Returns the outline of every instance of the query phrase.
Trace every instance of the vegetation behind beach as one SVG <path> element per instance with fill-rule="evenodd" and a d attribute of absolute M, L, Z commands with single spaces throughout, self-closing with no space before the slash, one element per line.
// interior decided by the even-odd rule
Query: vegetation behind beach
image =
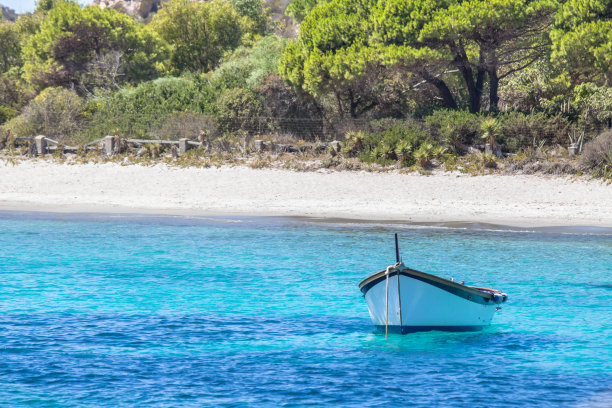
<path fill-rule="evenodd" d="M 254 138 L 296 144 L 341 140 L 342 148 L 332 153 L 346 159 L 383 166 L 429 166 L 444 162 L 451 169 L 452 163 L 475 153 L 483 166 L 494 168 L 499 158 L 565 157 L 569 145 L 577 152 L 586 149 L 579 168 L 609 178 L 612 172 L 612 120 L 612 2 L 605 0 L 386 1 L 294 0 L 285 11 L 282 3 L 257 0 L 168 1 L 150 18 L 133 17 L 112 8 L 84 7 L 67 0 L 40 0 L 35 11 L 0 23 L 0 142 L 42 134 L 66 144 L 81 144 L 107 135 L 162 139 L 192 138 L 204 144 L 228 147 L 241 144 L 243 154 Z"/>

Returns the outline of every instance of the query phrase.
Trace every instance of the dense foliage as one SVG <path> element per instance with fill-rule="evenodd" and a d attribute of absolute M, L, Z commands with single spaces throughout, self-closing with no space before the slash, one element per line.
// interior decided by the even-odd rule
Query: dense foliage
<path fill-rule="evenodd" d="M 158 35 L 147 27 L 138 24 L 128 16 L 109 8 L 87 7 L 83 8 L 77 4 L 67 1 L 59 3 L 48 11 L 35 33 L 27 38 L 23 47 L 23 55 L 25 62 L 23 69 L 23 78 L 33 86 L 40 88 L 51 86 L 78 87 L 80 91 L 92 91 L 101 82 L 118 87 L 118 83 L 142 81 L 156 77 L 163 69 L 163 63 L 166 57 L 166 45 L 160 40 Z"/>
<path fill-rule="evenodd" d="M 290 40 L 273 33 L 289 31 L 271 19 L 271 3 L 260 0 L 167 0 L 151 21 L 138 20 L 113 9 L 79 5 L 75 0 L 40 0 L 34 13 L 19 15 L 16 21 L 0 20 L 0 124 L 13 135 L 29 137 L 41 132 L 65 140 L 91 140 L 109 134 L 149 137 L 169 137 L 232 134 L 249 135 L 269 133 L 301 139 L 345 139 L 345 154 L 371 162 L 404 164 L 425 163 L 448 154 L 465 154 L 487 144 L 506 153 L 572 143 L 571 135 L 584 132 L 587 142 L 612 125 L 612 0 L 292 0 L 285 13 L 299 23 L 299 34 Z M 590 150 L 605 150 L 609 144 L 600 141 Z M 589 166 L 608 162 L 591 160 Z"/>

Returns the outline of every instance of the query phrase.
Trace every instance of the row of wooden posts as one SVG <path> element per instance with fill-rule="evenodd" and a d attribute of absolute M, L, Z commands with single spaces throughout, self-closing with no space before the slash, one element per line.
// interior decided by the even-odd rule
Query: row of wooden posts
<path fill-rule="evenodd" d="M 68 152 L 72 151 L 74 152 L 82 148 L 89 149 L 95 149 L 101 147 L 103 154 L 107 156 L 111 156 L 118 153 L 119 148 L 119 144 L 123 140 L 114 136 L 106 136 L 106 137 L 90 142 L 82 146 L 62 146 L 63 151 Z M 124 143 L 138 144 L 142 145 L 147 144 L 165 144 L 178 146 L 178 153 L 183 154 L 192 146 L 201 146 L 202 142 L 196 142 L 192 141 L 187 138 L 182 138 L 177 141 L 165 140 L 124 139 Z M 60 143 L 43 135 L 39 135 L 34 137 L 35 154 L 39 155 L 43 155 L 57 149 Z"/>
<path fill-rule="evenodd" d="M 135 139 L 122 139 L 117 136 L 107 136 L 93 141 L 81 146 L 63 146 L 59 142 L 42 135 L 34 136 L 34 142 L 31 146 L 31 153 L 38 155 L 43 155 L 55 151 L 60 148 L 65 152 L 75 152 L 81 149 L 101 149 L 104 156 L 112 156 L 121 152 L 121 143 L 134 144 L 138 146 L 143 146 L 146 144 L 158 144 L 173 145 L 172 153 L 177 156 L 185 153 L 192 147 L 203 146 L 205 143 L 193 141 L 187 138 L 182 138 L 178 140 L 157 140 Z M 253 140 L 253 147 L 256 152 L 284 152 L 291 153 L 322 150 L 330 148 L 336 152 L 340 152 L 341 142 L 335 141 L 313 145 L 294 145 L 280 144 L 268 141 L 258 140 Z M 31 140 L 28 138 L 20 138 L 17 140 Z"/>

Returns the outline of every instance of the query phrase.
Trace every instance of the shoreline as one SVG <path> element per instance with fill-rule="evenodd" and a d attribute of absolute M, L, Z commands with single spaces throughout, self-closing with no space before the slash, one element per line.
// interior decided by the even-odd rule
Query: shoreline
<path fill-rule="evenodd" d="M 274 169 L 252 169 L 247 167 L 177 168 L 164 165 L 146 166 L 132 165 L 124 166 L 115 163 L 93 164 L 63 164 L 38 160 L 21 162 L 13 165 L 0 162 L 0 210 L 29 212 L 135 214 L 190 216 L 214 216 L 305 217 L 309 219 L 335 219 L 392 223 L 423 224 L 481 223 L 518 228 L 578 227 L 612 228 L 612 186 L 600 181 L 566 177 L 552 177 L 517 175 L 493 175 L 475 176 L 452 173 L 435 173 L 431 175 L 340 171 L 298 172 Z"/>
<path fill-rule="evenodd" d="M 454 230 L 552 234 L 597 235 L 612 235 L 612 227 L 606 227 L 582 225 L 554 225 L 522 226 L 481 222 L 453 221 L 413 222 L 399 220 L 387 220 L 355 219 L 331 217 L 317 217 L 239 214 L 230 215 L 185 213 L 180 211 L 172 213 L 140 212 L 136 209 L 131 209 L 127 212 L 109 211 L 70 211 L 44 208 L 36 209 L 7 209 L 0 206 L 0 218 L 10 218 L 92 222 L 111 222 L 118 221 L 132 223 L 143 223 L 192 225 L 215 224 L 223 225 L 240 223 L 246 225 L 306 225 L 310 224 L 335 227 L 376 228 L 386 228 L 396 230 L 427 229 L 434 230 Z"/>

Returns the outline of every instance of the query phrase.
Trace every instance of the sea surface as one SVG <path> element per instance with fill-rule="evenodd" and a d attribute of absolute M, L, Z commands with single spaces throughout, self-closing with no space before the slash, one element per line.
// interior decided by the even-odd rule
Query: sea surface
<path fill-rule="evenodd" d="M 511 231 L 488 226 L 423 226 L 277 218 L 212 218 L 126 215 L 85 215 L 0 212 L 0 407 L 37 406 L 86 407 L 148 406 L 181 407 L 233 406 L 476 407 L 612 407 L 612 235 L 599 230 Z M 386 336 L 374 330 L 358 286 L 360 280 L 394 262 L 393 232 L 399 232 L 403 262 L 414 268 L 505 291 L 510 297 L 487 330 L 470 333 L 431 332 Z"/>

